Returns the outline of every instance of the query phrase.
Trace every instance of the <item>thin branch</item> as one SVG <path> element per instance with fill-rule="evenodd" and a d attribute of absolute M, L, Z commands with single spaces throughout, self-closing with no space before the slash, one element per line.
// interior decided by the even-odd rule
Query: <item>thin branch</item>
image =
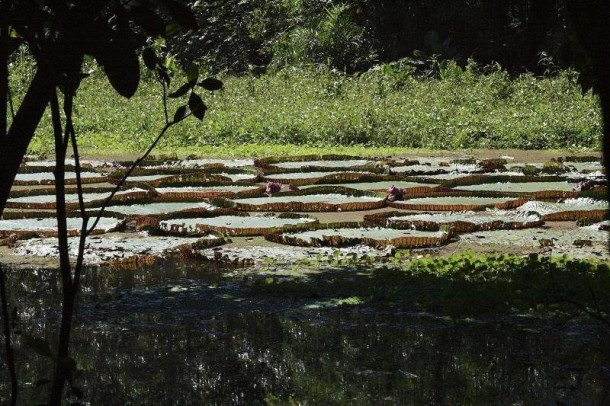
<path fill-rule="evenodd" d="M 161 78 L 158 79 L 162 86 L 163 92 L 163 108 L 165 120 L 166 125 L 167 124 L 169 123 L 169 119 L 167 101 L 167 89 L 165 81 Z"/>
<path fill-rule="evenodd" d="M 10 405 L 13 406 L 17 405 L 18 389 L 18 384 L 13 350 L 11 340 L 11 330 L 8 309 L 8 305 L 6 287 L 6 270 L 2 269 L 0 264 L 0 293 L 2 309 L 3 327 L 5 343 L 6 361 L 9 371 L 11 382 L 11 400 Z"/>
<path fill-rule="evenodd" d="M 87 237 L 91 234 L 99 222 L 100 219 L 112 199 L 120 189 L 136 167 L 151 153 L 167 130 L 176 124 L 182 121 L 192 115 L 192 113 L 188 113 L 183 117 L 177 120 L 173 120 L 165 125 L 164 126 L 153 142 L 142 156 L 134 162 L 113 190 L 110 195 L 104 202 L 92 226 L 87 232 Z"/>
<path fill-rule="evenodd" d="M 75 131 L 72 118 L 73 106 L 73 94 L 67 94 L 65 98 L 64 108 L 66 117 L 66 138 L 69 136 L 72 146 L 75 162 L 75 169 L 77 190 L 79 206 L 82 222 L 79 241 L 79 245 L 77 259 L 74 270 L 73 283 L 73 291 L 77 293 L 80 283 L 80 277 L 83 265 L 84 249 L 86 241 L 89 217 L 86 212 L 83 194 L 84 194 L 82 184 L 80 159 Z"/>
<path fill-rule="evenodd" d="M 12 97 L 12 93 L 9 85 L 7 88 L 8 101 L 10 108 L 12 121 L 13 120 L 15 119 L 15 114 L 13 102 Z"/>

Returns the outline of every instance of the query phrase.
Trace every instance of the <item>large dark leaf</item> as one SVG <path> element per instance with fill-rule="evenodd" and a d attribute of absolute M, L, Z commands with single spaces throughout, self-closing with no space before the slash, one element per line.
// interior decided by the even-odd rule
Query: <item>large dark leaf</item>
<path fill-rule="evenodd" d="M 200 96 L 194 93 L 191 93 L 188 103 L 191 111 L 194 116 L 200 120 L 204 119 L 205 112 L 207 109 Z"/>
<path fill-rule="evenodd" d="M 176 111 L 173 118 L 174 121 L 177 122 L 183 119 L 186 113 L 187 106 L 180 106 Z"/>
<path fill-rule="evenodd" d="M 147 68 L 151 70 L 155 68 L 157 65 L 159 60 L 158 59 L 154 51 L 150 48 L 145 48 L 142 53 L 142 58 L 144 63 Z"/>
<path fill-rule="evenodd" d="M 126 44 L 114 40 L 110 45 L 100 52 L 94 55 L 100 64 L 103 66 L 110 83 L 117 92 L 124 97 L 129 98 L 133 96 L 138 87 L 140 79 L 140 72 L 139 61 L 135 50 Z"/>
<path fill-rule="evenodd" d="M 195 17 L 192 11 L 189 7 L 174 0 L 158 0 L 167 10 L 172 19 L 186 30 L 193 29 L 191 30 L 196 30 L 198 27 Z"/>
<path fill-rule="evenodd" d="M 131 19 L 145 31 L 149 36 L 156 36 L 165 34 L 166 28 L 166 22 L 150 8 L 142 5 L 140 5 L 131 9 L 130 14 Z"/>
<path fill-rule="evenodd" d="M 206 78 L 197 85 L 209 91 L 214 91 L 222 89 L 223 85 L 223 82 L 217 79 L 213 78 Z"/>
<path fill-rule="evenodd" d="M 191 83 L 185 83 L 179 88 L 175 91 L 169 94 L 168 97 L 173 98 L 177 98 L 182 96 L 186 94 L 193 86 Z"/>

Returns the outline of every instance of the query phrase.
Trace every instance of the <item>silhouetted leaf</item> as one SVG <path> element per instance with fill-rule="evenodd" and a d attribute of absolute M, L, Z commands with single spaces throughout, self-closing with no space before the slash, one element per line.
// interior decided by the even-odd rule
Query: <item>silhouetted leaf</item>
<path fill-rule="evenodd" d="M 191 93 L 188 104 L 190 109 L 194 116 L 201 120 L 202 120 L 205 114 L 207 108 L 200 97 L 196 93 Z"/>
<path fill-rule="evenodd" d="M 135 50 L 130 47 L 126 44 L 117 41 L 106 49 L 96 55 L 94 55 L 98 61 L 104 68 L 106 75 L 114 89 L 121 95 L 127 98 L 132 97 L 137 89 L 139 84 L 140 78 L 139 62 Z"/>
<path fill-rule="evenodd" d="M 165 86 L 169 86 L 171 82 L 171 80 L 168 74 L 166 69 L 162 67 L 158 67 L 156 70 L 157 73 L 161 79 L 167 85 Z"/>
<path fill-rule="evenodd" d="M 157 0 L 163 4 L 174 21 L 187 30 L 189 29 L 196 30 L 198 27 L 197 22 L 194 15 L 192 11 L 189 7 L 174 0 Z"/>
<path fill-rule="evenodd" d="M 151 9 L 148 6 L 140 5 L 135 7 L 131 10 L 130 15 L 134 22 L 145 30 L 148 35 L 153 36 L 163 35 L 166 31 L 166 22 L 158 15 Z"/>
<path fill-rule="evenodd" d="M 173 98 L 178 98 L 185 95 L 192 87 L 192 83 L 185 83 L 175 91 L 169 94 L 168 97 Z"/>
<path fill-rule="evenodd" d="M 19 47 L 23 42 L 23 40 L 19 38 L 8 38 L 7 41 L 8 51 L 8 55 L 10 55 L 19 48 Z"/>
<path fill-rule="evenodd" d="M 206 78 L 197 85 L 209 91 L 214 91 L 219 90 L 223 88 L 223 82 L 217 79 L 213 78 Z"/>
<path fill-rule="evenodd" d="M 154 69 L 158 62 L 158 59 L 156 55 L 153 50 L 149 48 L 145 48 L 142 53 L 142 58 L 144 63 L 147 68 L 151 70 Z"/>
<path fill-rule="evenodd" d="M 25 344 L 30 348 L 36 353 L 42 356 L 51 358 L 53 357 L 50 346 L 49 342 L 43 339 L 35 337 L 26 334 L 23 335 Z"/>
<path fill-rule="evenodd" d="M 175 112 L 173 120 L 177 122 L 183 119 L 186 113 L 187 106 L 180 106 Z"/>

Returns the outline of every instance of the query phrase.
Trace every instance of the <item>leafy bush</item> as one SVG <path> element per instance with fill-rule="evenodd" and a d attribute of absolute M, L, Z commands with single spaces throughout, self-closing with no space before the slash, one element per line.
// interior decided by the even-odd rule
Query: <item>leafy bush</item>
<path fill-rule="evenodd" d="M 379 66 L 359 76 L 352 76 L 324 68 L 310 69 L 287 68 L 263 76 L 223 77 L 225 89 L 206 98 L 208 109 L 204 122 L 187 122 L 168 134 L 161 144 L 161 151 L 199 154 L 214 148 L 233 153 L 249 154 L 264 148 L 268 155 L 276 145 L 283 153 L 295 145 L 305 148 L 356 147 L 427 148 L 431 149 L 496 148 L 548 149 L 583 148 L 599 149 L 602 124 L 597 98 L 590 92 L 583 94 L 574 72 L 564 71 L 552 78 L 540 78 L 527 74 L 512 79 L 500 68 L 483 75 L 476 66 L 457 67 L 442 79 L 421 78 L 410 73 L 407 65 L 396 64 Z M 129 101 L 115 96 L 100 72 L 94 72 L 82 85 L 75 109 L 76 129 L 82 146 L 90 152 L 140 152 L 149 144 L 163 120 L 158 89 L 152 79 L 144 78 L 138 93 Z M 52 131 L 47 117 L 32 146 L 32 152 L 48 152 Z M 23 63 L 14 67 L 11 77 L 15 97 L 22 97 L 21 76 L 33 74 Z"/>

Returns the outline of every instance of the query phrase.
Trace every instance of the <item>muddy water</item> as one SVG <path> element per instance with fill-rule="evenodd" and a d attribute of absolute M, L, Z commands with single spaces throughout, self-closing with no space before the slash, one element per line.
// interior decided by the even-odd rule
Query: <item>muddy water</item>
<path fill-rule="evenodd" d="M 414 314 L 399 305 L 365 303 L 347 298 L 338 306 L 325 306 L 315 294 L 302 296 L 263 295 L 240 283 L 240 275 L 225 278 L 220 270 L 168 262 L 160 267 L 136 271 L 87 271 L 73 334 L 73 355 L 82 371 L 73 384 L 85 392 L 84 400 L 93 404 L 288 404 L 328 405 L 413 404 L 423 405 L 470 404 L 610 404 L 610 390 L 608 333 L 594 326 L 578 326 L 519 318 L 458 323 L 431 315 Z M 59 283 L 57 272 L 41 270 L 12 271 L 10 293 L 19 299 L 20 329 L 36 336 L 51 338 L 56 330 Z M 50 366 L 48 359 L 23 351 L 17 353 L 24 405 L 41 401 L 34 382 L 49 376 Z M 8 393 L 6 370 L 0 369 L 0 399 Z"/>

